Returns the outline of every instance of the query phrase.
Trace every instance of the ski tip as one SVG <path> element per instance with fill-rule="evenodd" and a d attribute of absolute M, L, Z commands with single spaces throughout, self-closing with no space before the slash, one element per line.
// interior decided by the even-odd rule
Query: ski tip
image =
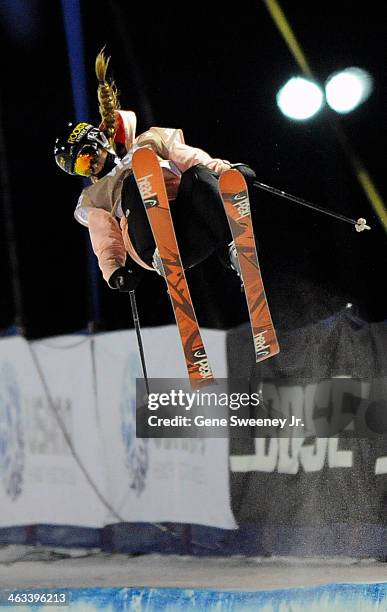
<path fill-rule="evenodd" d="M 230 168 L 221 174 L 219 180 L 219 184 L 221 191 L 239 191 L 237 192 L 247 191 L 247 185 L 243 176 L 237 169 Z"/>
<path fill-rule="evenodd" d="M 158 164 L 158 159 L 156 154 L 153 150 L 149 148 L 144 146 L 145 147 L 141 147 L 134 151 L 133 156 L 133 164 L 138 163 L 144 163 L 157 162 Z"/>

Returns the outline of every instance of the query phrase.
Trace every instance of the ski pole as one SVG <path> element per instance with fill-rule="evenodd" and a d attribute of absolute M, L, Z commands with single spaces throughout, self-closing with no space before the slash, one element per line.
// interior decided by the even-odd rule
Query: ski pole
<path fill-rule="evenodd" d="M 130 300 L 133 318 L 135 328 L 136 332 L 138 347 L 139 351 L 144 379 L 147 395 L 149 396 L 150 391 L 149 384 L 146 367 L 145 358 L 144 354 L 140 328 L 139 319 L 136 302 L 135 295 L 135 291 L 129 291 Z"/>
<path fill-rule="evenodd" d="M 285 192 L 281 190 L 257 181 L 253 181 L 253 186 L 289 200 L 317 211 L 349 223 L 355 225 L 356 231 L 360 232 L 366 229 L 370 231 L 371 227 L 366 224 L 366 220 L 364 218 L 360 218 L 356 221 L 339 213 L 334 212 L 319 206 L 311 202 Z"/>

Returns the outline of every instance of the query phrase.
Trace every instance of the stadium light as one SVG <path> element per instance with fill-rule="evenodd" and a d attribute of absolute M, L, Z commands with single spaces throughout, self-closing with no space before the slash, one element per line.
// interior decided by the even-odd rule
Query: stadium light
<path fill-rule="evenodd" d="M 372 92 L 373 84 L 371 75 L 365 70 L 355 67 L 350 67 L 330 75 L 325 84 L 325 99 L 330 108 L 336 112 L 342 114 L 349 113 L 367 99 Z M 291 119 L 298 120 L 306 120 L 311 118 L 320 110 L 324 103 L 324 92 L 316 83 L 303 77 L 293 77 L 280 89 L 276 96 L 277 104 L 284 115 Z"/>
<path fill-rule="evenodd" d="M 323 93 L 320 87 L 313 82 L 302 77 L 293 77 L 280 89 L 276 97 L 278 106 L 284 115 L 292 119 L 299 120 L 305 120 L 314 116 L 320 109 L 323 103 Z"/>
<path fill-rule="evenodd" d="M 368 98 L 372 90 L 372 77 L 364 70 L 355 67 L 351 67 L 341 71 L 336 72 L 327 79 L 325 88 L 326 92 L 326 98 L 327 102 L 332 109 L 339 113 L 349 113 L 357 107 Z"/>

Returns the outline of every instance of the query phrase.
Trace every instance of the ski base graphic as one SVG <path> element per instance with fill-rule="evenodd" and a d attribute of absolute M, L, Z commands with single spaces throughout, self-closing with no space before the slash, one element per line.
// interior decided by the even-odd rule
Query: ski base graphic
<path fill-rule="evenodd" d="M 201 336 L 180 256 L 175 234 L 162 172 L 156 155 L 151 149 L 143 147 L 134 152 L 132 164 L 135 177 L 148 218 L 161 261 L 164 275 L 180 335 L 189 377 L 192 386 L 196 387 L 213 382 L 214 379 Z"/>
<path fill-rule="evenodd" d="M 259 362 L 277 354 L 280 350 L 265 293 L 258 260 L 252 223 L 248 192 L 245 180 L 241 173 L 234 169 L 229 169 L 221 175 L 219 181 L 219 189 L 237 253 L 251 325 L 256 361 Z"/>

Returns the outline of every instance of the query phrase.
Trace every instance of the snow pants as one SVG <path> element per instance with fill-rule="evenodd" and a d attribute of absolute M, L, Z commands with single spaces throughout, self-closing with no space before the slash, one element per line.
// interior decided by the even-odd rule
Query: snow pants
<path fill-rule="evenodd" d="M 203 261 L 216 250 L 223 262 L 227 249 L 227 245 L 232 239 L 222 202 L 218 190 L 218 174 L 201 164 L 192 167 L 182 174 L 177 197 L 174 201 L 169 202 L 177 240 L 183 265 L 185 269 L 191 268 Z M 130 209 L 128 218 L 129 236 L 136 251 L 145 262 L 151 265 L 154 252 L 156 248 L 152 233 L 136 182 L 133 175 L 129 175 L 125 180 L 123 186 L 121 203 L 124 214 Z"/>

